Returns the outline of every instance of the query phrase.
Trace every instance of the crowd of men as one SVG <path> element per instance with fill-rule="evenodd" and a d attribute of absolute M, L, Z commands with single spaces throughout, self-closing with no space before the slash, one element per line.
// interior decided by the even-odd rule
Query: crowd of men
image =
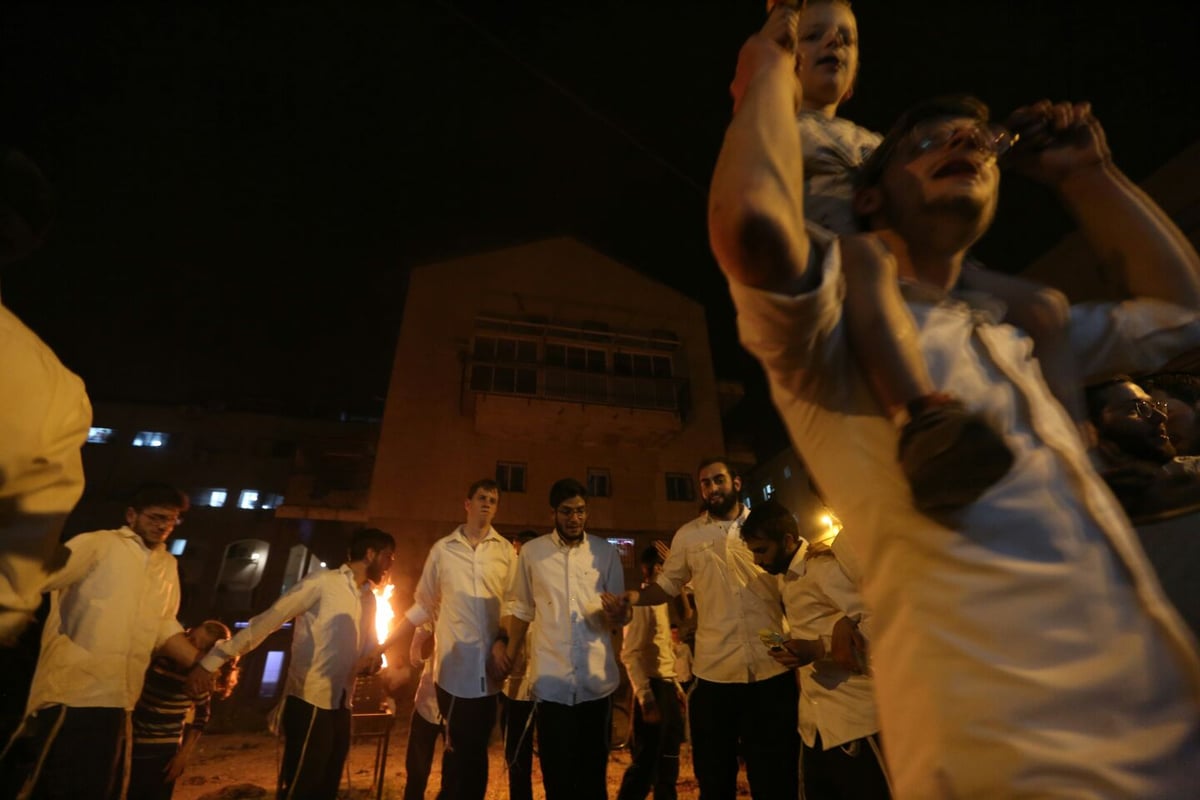
<path fill-rule="evenodd" d="M 192 703 L 210 691 L 224 668 L 288 620 L 296 620 L 280 726 L 284 739 L 278 797 L 333 799 L 349 746 L 352 683 L 410 634 L 422 667 L 409 775 L 414 797 L 423 792 L 435 731 L 445 731 L 441 793 L 449 800 L 482 798 L 488 787 L 488 742 L 503 692 L 510 794 L 529 798 L 534 749 L 548 800 L 606 797 L 611 709 L 623 662 L 635 695 L 633 760 L 621 783 L 621 798 L 674 797 L 685 718 L 703 800 L 734 797 L 741 764 L 755 798 L 833 798 L 1194 797 L 1200 782 L 1200 662 L 1195 639 L 1165 596 L 1128 519 L 1194 501 L 1199 394 L 1193 381 L 1165 375 L 1139 386 L 1124 374 L 1152 372 L 1200 342 L 1200 255 L 1161 210 L 1115 167 L 1100 125 L 1086 104 L 1039 103 L 1016 112 L 1001 132 L 977 99 L 939 98 L 914 106 L 861 153 L 850 199 L 859 232 L 834 234 L 806 218 L 805 149 L 802 75 L 825 69 L 834 87 L 829 114 L 845 96 L 854 21 L 846 3 L 832 0 L 799 9 L 780 7 L 741 50 L 732 87 L 735 111 L 715 167 L 709 209 L 710 240 L 736 306 L 742 344 L 761 362 L 793 444 L 846 528 L 831 545 L 807 541 L 790 511 L 771 501 L 747 510 L 738 473 L 725 458 L 706 459 L 696 470 L 704 512 L 677 531 L 665 553 L 645 552 L 640 588 L 626 590 L 619 554 L 604 538 L 587 533 L 587 489 L 571 477 L 555 481 L 548 496 L 553 530 L 511 544 L 492 527 L 501 499 L 494 481 L 477 481 L 465 493 L 465 522 L 432 546 L 411 605 L 388 642 L 375 644 L 373 591 L 391 567 L 396 542 L 381 530 L 356 531 L 343 566 L 307 577 L 230 639 L 186 633 L 178 622 L 178 571 L 164 544 L 188 503 L 173 487 L 145 486 L 131 501 L 120 529 L 84 533 L 59 546 L 56 533 L 83 485 L 77 456 L 88 405 L 80 383 L 9 312 L 2 313 L 5 378 L 1 451 L 0 636 L 11 640 L 45 590 L 53 597 L 25 718 L 6 746 L 0 773 L 6 797 L 119 799 L 130 785 L 130 723 L 155 655 L 175 663 L 160 695 Z M 1071 309 L 1028 340 L 1019 314 L 982 301 L 966 253 L 991 225 L 997 202 L 1001 158 L 1058 194 L 1091 245 L 1125 281 L 1129 300 Z M 871 275 L 887 277 L 889 329 L 913 331 L 893 344 L 915 347 L 919 381 L 938 388 L 889 409 L 887 376 L 876 375 L 847 286 Z M 36 175 L 22 159 L 5 154 L 3 257 L 26 251 L 45 231 L 44 211 Z M 1068 356 L 1091 390 L 1087 409 L 1098 444 L 1092 449 L 1071 414 L 1073 388 L 1049 387 L 1034 350 Z M 667 605 L 688 591 L 695 602 L 695 650 L 686 700 Z M 418 658 L 393 651 L 392 680 L 404 682 Z M 817 26 L 821 51 L 805 58 L 801 24 Z"/>

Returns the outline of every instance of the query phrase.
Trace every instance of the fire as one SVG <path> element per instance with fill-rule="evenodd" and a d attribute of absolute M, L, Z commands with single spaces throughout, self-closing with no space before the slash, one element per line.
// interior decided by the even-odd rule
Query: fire
<path fill-rule="evenodd" d="M 391 624 L 395 614 L 390 600 L 395 587 L 390 582 L 384 585 L 375 587 L 373 591 L 376 596 L 375 630 L 378 642 L 382 644 L 391 633 Z M 387 666 L 386 655 L 383 659 L 383 665 Z"/>

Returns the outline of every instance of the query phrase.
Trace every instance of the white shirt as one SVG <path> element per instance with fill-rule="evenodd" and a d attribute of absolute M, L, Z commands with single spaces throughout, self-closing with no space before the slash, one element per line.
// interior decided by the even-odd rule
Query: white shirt
<path fill-rule="evenodd" d="M 677 679 L 682 683 L 686 683 L 692 680 L 693 676 L 692 666 L 693 658 L 690 646 L 685 641 L 680 641 L 676 643 L 672 642 L 672 647 L 675 658 L 675 662 L 674 667 Z"/>
<path fill-rule="evenodd" d="M 28 701 L 28 713 L 50 705 L 133 709 L 139 697 L 153 651 L 183 629 L 175 618 L 181 601 L 176 559 L 161 546 L 151 549 L 129 527 L 80 534 L 65 543 L 71 552 L 66 566 L 51 577 L 51 607 L 42 635 L 41 650 Z"/>
<path fill-rule="evenodd" d="M 65 519 L 82 495 L 84 480 L 81 453 L 93 415 L 82 381 L 63 366 L 54 353 L 4 306 L 0 305 L 0 426 L 0 507 L 6 509 L 0 519 L 0 641 L 16 636 L 27 624 L 40 603 L 48 573 L 46 562 L 55 552 Z"/>
<path fill-rule="evenodd" d="M 375 598 L 367 582 L 357 586 L 351 566 L 343 564 L 340 568 L 311 574 L 278 599 L 270 608 L 251 619 L 246 627 L 229 640 L 218 644 L 199 663 L 207 670 L 214 671 L 230 658 L 243 655 L 256 647 L 289 620 L 295 620 L 284 696 L 295 696 L 319 708 L 334 709 L 351 706 L 355 677 L 355 666 L 359 658 L 368 655 L 377 642 L 374 630 Z"/>
<path fill-rule="evenodd" d="M 810 748 L 815 746 L 815 735 L 819 732 L 824 750 L 879 732 L 871 677 L 845 670 L 829 657 L 802 667 L 798 670 L 801 686 L 799 713 L 799 730 L 804 741 Z M 814 555 L 805 542 L 795 554 L 783 579 L 783 597 L 792 638 L 811 640 L 830 635 L 836 622 L 845 616 L 858 621 L 859 631 L 869 643 L 872 630 L 871 616 L 865 609 L 856 587 L 843 570 L 830 549 Z"/>
<path fill-rule="evenodd" d="M 632 619 L 625 628 L 621 656 L 636 696 L 642 700 L 652 697 L 650 678 L 672 680 L 676 678 L 674 653 L 670 637 L 670 623 L 667 603 L 634 607 Z"/>
<path fill-rule="evenodd" d="M 435 636 L 437 644 L 436 683 L 452 695 L 467 698 L 477 698 L 495 694 L 501 687 L 486 674 L 491 648 L 499 632 L 503 598 L 515 567 L 516 557 L 513 545 L 491 528 L 477 546 L 472 547 L 461 526 L 452 533 L 436 542 L 430 550 L 415 592 L 414 605 L 406 612 L 406 618 L 415 626 L 423 624 L 437 614 Z"/>
<path fill-rule="evenodd" d="M 675 535 L 658 583 L 670 596 L 677 596 L 689 581 L 694 590 L 698 624 L 695 637 L 695 656 L 693 671 L 698 678 L 719 683 L 749 683 L 779 675 L 787 671 L 772 658 L 759 636 L 761 629 L 781 634 L 785 630 L 778 580 L 758 567 L 740 535 L 740 529 L 749 512 L 743 508 L 741 515 L 732 521 L 717 520 L 705 514 L 681 527 Z"/>
<path fill-rule="evenodd" d="M 534 699 L 570 705 L 603 698 L 616 690 L 619 680 L 609 621 L 603 610 L 600 595 L 605 592 L 620 595 L 624 592 L 623 572 L 617 551 L 602 538 L 585 534 L 579 545 L 567 546 L 556 531 L 550 535 L 538 537 L 522 546 L 510 594 L 507 612 L 524 621 L 533 623 L 527 644 L 533 650 L 529 665 Z"/>
<path fill-rule="evenodd" d="M 875 403 L 852 354 L 842 319 L 843 280 L 838 249 L 814 237 L 814 247 L 825 250 L 820 287 L 794 298 L 732 285 L 742 341 L 767 369 L 774 401 L 797 448 L 843 522 L 863 568 L 862 596 L 875 615 L 874 666 L 879 714 L 893 786 L 901 798 L 1052 796 L 1193 798 L 1200 781 L 1200 669 L 1194 640 L 1164 595 L 1120 507 L 1091 467 L 1071 421 L 1047 390 L 1027 336 L 960 301 L 929 296 L 908 301 L 934 385 L 960 398 L 1003 432 L 1015 459 L 1013 470 L 964 513 L 958 530 L 947 529 L 915 511 L 896 458 L 897 432 Z M 1197 331 L 1197 315 L 1160 303 L 1142 301 L 1072 310 L 1071 343 L 1083 374 L 1092 377 L 1131 367 L 1154 368 Z"/>

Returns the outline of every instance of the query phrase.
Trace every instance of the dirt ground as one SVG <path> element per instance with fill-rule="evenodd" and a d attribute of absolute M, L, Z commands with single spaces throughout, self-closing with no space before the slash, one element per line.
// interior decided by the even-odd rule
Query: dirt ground
<path fill-rule="evenodd" d="M 192 762 L 176 786 L 174 800 L 230 800 L 265 796 L 273 797 L 281 748 L 278 739 L 266 733 L 232 734 L 207 734 L 201 738 Z M 371 790 L 376 745 L 367 739 L 353 744 L 348 761 L 348 776 L 344 779 L 341 797 L 362 800 L 377 796 Z M 401 800 L 405 782 L 404 758 L 407 742 L 407 716 L 394 724 L 388 747 L 382 794 L 384 800 Z M 490 749 L 489 786 L 486 800 L 506 800 L 508 794 L 502 746 L 497 736 Z M 685 743 L 678 788 L 680 800 L 692 800 L 698 796 L 689 749 Z M 628 751 L 615 751 L 610 759 L 608 777 L 609 797 L 615 799 L 623 772 L 629 763 Z M 440 751 L 434 762 L 426 797 L 434 797 L 440 784 Z M 544 800 L 540 771 L 535 757 L 534 768 L 534 800 Z M 750 796 L 742 774 L 739 780 L 739 796 Z M 261 787 L 263 794 L 253 791 L 250 787 Z"/>

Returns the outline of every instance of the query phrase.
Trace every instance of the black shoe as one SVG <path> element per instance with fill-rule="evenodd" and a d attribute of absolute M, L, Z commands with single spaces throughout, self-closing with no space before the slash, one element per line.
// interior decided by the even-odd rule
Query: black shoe
<path fill-rule="evenodd" d="M 927 407 L 912 417 L 902 430 L 899 445 L 899 462 L 910 485 L 915 508 L 931 515 L 954 512 L 974 502 L 1009 471 L 1015 458 L 1001 436 L 977 414 L 969 412 L 960 401 L 952 400 Z"/>

